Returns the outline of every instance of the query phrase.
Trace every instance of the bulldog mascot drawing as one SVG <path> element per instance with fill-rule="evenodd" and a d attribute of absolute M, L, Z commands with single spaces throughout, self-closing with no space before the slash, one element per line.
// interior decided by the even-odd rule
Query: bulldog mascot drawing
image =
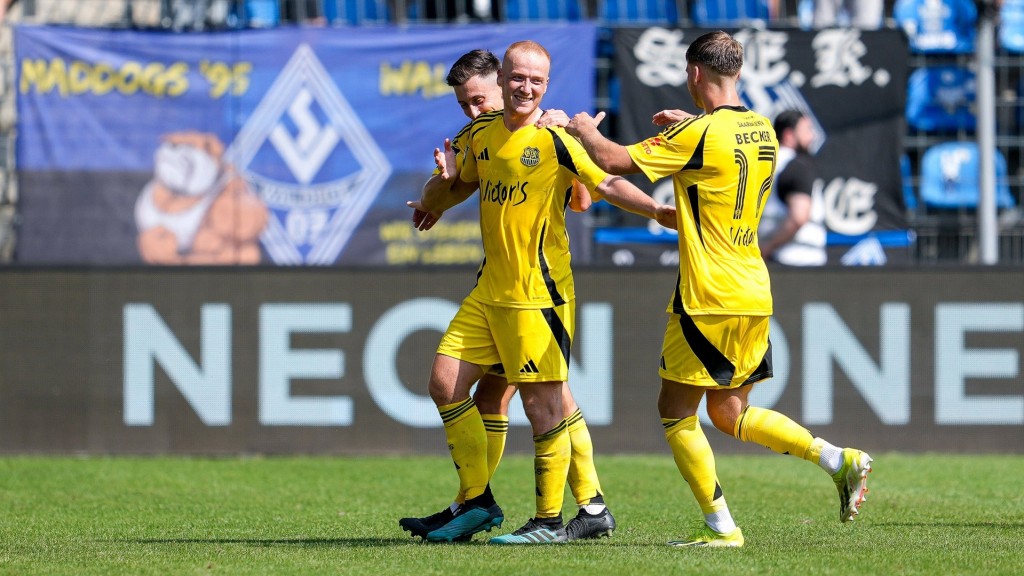
<path fill-rule="evenodd" d="M 154 178 L 146 184 L 135 205 L 135 219 L 139 231 L 138 246 L 143 261 L 150 264 L 177 265 L 217 265 L 258 264 L 261 259 L 259 237 L 268 222 L 268 212 L 264 203 L 251 191 L 243 178 L 223 160 L 224 145 L 214 134 L 187 131 L 167 134 L 154 154 Z"/>

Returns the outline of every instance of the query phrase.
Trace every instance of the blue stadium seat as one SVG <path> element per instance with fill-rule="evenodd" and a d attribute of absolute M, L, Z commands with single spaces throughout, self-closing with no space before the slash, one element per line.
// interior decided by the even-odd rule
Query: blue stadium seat
<path fill-rule="evenodd" d="M 977 207 L 979 196 L 979 159 L 977 143 L 972 142 L 947 142 L 930 147 L 922 157 L 921 170 L 921 200 L 926 207 L 941 209 L 973 209 Z M 996 204 L 998 208 L 1011 208 L 1016 204 L 1009 190 L 1006 161 L 1002 154 L 996 149 Z"/>
<path fill-rule="evenodd" d="M 743 25 L 755 22 L 767 23 L 770 17 L 768 4 L 767 0 L 695 0 L 692 6 L 692 18 L 697 25 L 705 27 Z"/>
<path fill-rule="evenodd" d="M 600 0 L 598 16 L 600 20 L 610 23 L 662 23 L 673 24 L 678 22 L 679 16 L 675 0 Z"/>
<path fill-rule="evenodd" d="M 277 26 L 280 21 L 280 9 L 278 0 L 244 0 L 245 21 L 248 26 L 256 28 L 267 28 Z"/>
<path fill-rule="evenodd" d="M 904 29 L 910 41 L 910 47 L 913 52 L 924 53 L 973 53 L 976 34 L 977 9 L 973 0 L 897 0 L 893 9 L 894 20 Z"/>
<path fill-rule="evenodd" d="M 1016 53 L 1024 53 L 1024 0 L 1002 0 L 999 21 L 999 40 L 1002 47 L 1009 52 Z"/>
<path fill-rule="evenodd" d="M 580 21 L 583 17 L 583 12 L 580 7 L 578 0 L 506 0 L 504 16 L 506 21 L 514 22 L 521 21 Z"/>
<path fill-rule="evenodd" d="M 388 9 L 386 0 L 323 0 L 323 14 L 328 23 L 334 25 L 356 25 L 378 23 L 384 23 L 388 21 Z"/>
<path fill-rule="evenodd" d="M 918 200 L 914 190 L 913 182 L 913 178 L 910 160 L 906 154 L 902 154 L 900 158 L 900 167 L 903 196 L 906 209 L 911 212 L 916 212 L 918 208 Z"/>
<path fill-rule="evenodd" d="M 906 118 L 909 126 L 919 131 L 932 132 L 944 132 L 962 130 L 973 131 L 976 127 L 976 115 L 974 110 L 976 99 L 976 85 L 975 74 L 966 68 L 954 66 L 937 66 L 916 69 L 908 80 L 908 88 L 906 104 Z"/>

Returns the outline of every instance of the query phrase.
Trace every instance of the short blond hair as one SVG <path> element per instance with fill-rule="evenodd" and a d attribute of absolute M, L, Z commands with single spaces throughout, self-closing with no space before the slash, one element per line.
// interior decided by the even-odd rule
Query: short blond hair
<path fill-rule="evenodd" d="M 515 42 L 508 47 L 504 55 L 503 62 L 503 66 L 510 62 L 512 55 L 520 53 L 529 53 L 542 56 L 550 63 L 551 59 L 550 53 L 539 43 L 529 40 Z"/>

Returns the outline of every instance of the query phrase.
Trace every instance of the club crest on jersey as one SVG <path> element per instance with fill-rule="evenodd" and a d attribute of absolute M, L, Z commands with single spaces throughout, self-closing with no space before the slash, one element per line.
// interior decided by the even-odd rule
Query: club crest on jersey
<path fill-rule="evenodd" d="M 528 167 L 535 167 L 539 162 L 539 149 L 535 147 L 525 147 L 522 155 L 520 159 L 522 164 Z"/>

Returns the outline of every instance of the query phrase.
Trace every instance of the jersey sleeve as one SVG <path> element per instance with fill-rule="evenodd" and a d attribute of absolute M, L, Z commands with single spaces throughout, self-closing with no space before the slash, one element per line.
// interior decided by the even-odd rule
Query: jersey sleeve
<path fill-rule="evenodd" d="M 473 122 L 467 128 L 462 131 L 466 134 L 462 140 L 462 148 L 456 159 L 459 171 L 459 178 L 465 182 L 478 182 L 479 178 L 477 163 L 473 150 L 471 132 L 468 128 L 472 128 Z"/>
<path fill-rule="evenodd" d="M 592 199 L 598 185 L 609 175 L 595 164 L 581 144 L 574 138 L 570 136 L 560 128 L 550 128 L 553 138 L 556 153 L 560 165 L 565 169 L 573 173 L 573 177 L 584 185 L 591 193 Z"/>
<path fill-rule="evenodd" d="M 652 182 L 677 173 L 685 167 L 693 154 L 695 146 L 700 140 L 707 123 L 703 120 L 703 115 L 670 124 L 657 135 L 632 145 L 626 146 L 626 150 L 639 168 Z"/>

